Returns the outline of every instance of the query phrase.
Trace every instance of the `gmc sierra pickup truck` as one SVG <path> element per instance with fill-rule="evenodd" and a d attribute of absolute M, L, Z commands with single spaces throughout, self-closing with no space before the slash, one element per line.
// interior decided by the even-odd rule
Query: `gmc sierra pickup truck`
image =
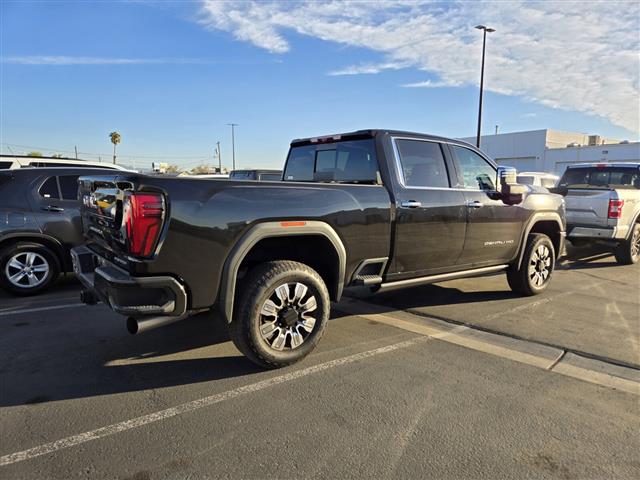
<path fill-rule="evenodd" d="M 516 184 L 515 169 L 497 166 L 475 147 L 457 140 L 400 131 L 368 130 L 292 141 L 281 182 L 253 182 L 152 177 L 132 173 L 81 177 L 79 183 L 84 232 L 88 243 L 73 250 L 75 271 L 86 288 L 81 297 L 87 303 L 103 302 L 127 318 L 128 331 L 135 333 L 187 318 L 194 313 L 212 309 L 226 320 L 233 343 L 252 361 L 266 368 L 281 367 L 302 359 L 314 349 L 328 322 L 331 301 L 339 301 L 345 287 L 358 286 L 384 291 L 457 278 L 505 271 L 512 290 L 528 296 L 544 292 L 553 274 L 556 255 L 562 251 L 565 233 L 564 199 L 544 189 Z"/>
<path fill-rule="evenodd" d="M 640 163 L 636 162 L 616 163 L 578 164 L 569 166 L 553 191 L 565 195 L 568 238 L 572 245 L 579 246 L 598 243 L 610 246 L 619 264 L 634 264 L 640 261 Z"/>

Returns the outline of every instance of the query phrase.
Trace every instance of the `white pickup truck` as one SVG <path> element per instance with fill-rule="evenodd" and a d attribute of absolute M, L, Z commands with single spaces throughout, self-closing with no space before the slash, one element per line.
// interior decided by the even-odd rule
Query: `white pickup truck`
<path fill-rule="evenodd" d="M 611 245 L 619 264 L 634 264 L 640 260 L 640 162 L 618 163 L 578 164 L 569 166 L 552 192 L 564 195 L 566 204 L 567 237 L 572 245 L 579 246 L 597 242 Z"/>

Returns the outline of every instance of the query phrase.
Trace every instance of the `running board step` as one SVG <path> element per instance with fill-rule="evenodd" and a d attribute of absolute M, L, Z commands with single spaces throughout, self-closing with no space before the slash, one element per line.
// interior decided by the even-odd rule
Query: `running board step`
<path fill-rule="evenodd" d="M 381 276 L 377 275 L 359 275 L 354 278 L 352 284 L 355 286 L 365 286 L 380 285 L 383 280 Z"/>
<path fill-rule="evenodd" d="M 414 278 L 381 284 L 374 292 L 384 292 L 407 287 L 423 285 L 444 281 L 487 274 L 495 273 L 507 269 L 508 265 L 499 265 L 455 272 L 422 277 Z"/>

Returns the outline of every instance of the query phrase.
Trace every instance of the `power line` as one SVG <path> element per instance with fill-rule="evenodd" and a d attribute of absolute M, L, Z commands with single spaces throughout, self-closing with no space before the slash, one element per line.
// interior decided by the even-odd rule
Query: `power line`
<path fill-rule="evenodd" d="M 207 159 L 212 158 L 208 155 L 179 156 L 157 155 L 137 155 L 119 154 L 119 157 L 147 159 L 155 159 L 162 158 L 179 160 L 186 159 L 194 160 Z M 2 142 L 0 145 L 6 146 L 10 151 L 10 147 L 52 151 L 63 153 L 75 154 L 75 150 L 68 150 L 56 148 L 39 146 L 25 145 L 14 144 Z M 111 153 L 91 152 L 87 152 L 77 151 L 78 155 L 107 156 L 111 156 Z"/>

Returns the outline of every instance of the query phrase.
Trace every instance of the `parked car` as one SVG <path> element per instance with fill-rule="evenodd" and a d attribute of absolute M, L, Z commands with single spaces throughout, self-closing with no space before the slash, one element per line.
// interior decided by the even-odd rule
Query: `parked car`
<path fill-rule="evenodd" d="M 235 170 L 230 173 L 229 178 L 236 180 L 246 180 L 269 181 L 278 181 L 282 180 L 282 170 L 256 169 L 248 169 L 246 170 Z"/>
<path fill-rule="evenodd" d="M 5 155 L 0 155 L 0 170 L 25 168 L 32 167 L 40 168 L 53 167 L 99 168 L 103 168 L 112 170 L 129 171 L 129 170 L 119 165 L 107 163 L 55 157 L 37 157 L 27 156 Z"/>
<path fill-rule="evenodd" d="M 548 189 L 556 186 L 556 184 L 560 177 L 559 176 L 544 172 L 521 172 L 517 174 L 517 181 L 519 184 L 530 185 L 546 188 Z"/>
<path fill-rule="evenodd" d="M 81 176 L 79 193 L 84 199 L 82 214 L 86 245 L 72 249 L 74 268 L 86 288 L 81 297 L 87 304 L 102 300 L 116 312 L 128 316 L 127 327 L 132 334 L 184 319 L 197 312 L 213 308 L 226 320 L 232 340 L 245 355 L 260 366 L 274 368 L 294 363 L 313 351 L 328 322 L 331 301 L 338 301 L 347 286 L 365 286 L 379 292 L 457 278 L 505 271 L 511 289 L 526 296 L 543 293 L 552 277 L 557 252 L 562 252 L 565 230 L 563 197 L 516 183 L 515 169 L 497 166 L 478 149 L 461 141 L 415 133 L 380 130 L 368 130 L 324 137 L 293 140 L 284 171 L 284 181 L 277 184 L 224 180 L 202 181 L 123 174 Z"/>
<path fill-rule="evenodd" d="M 40 292 L 48 287 L 57 277 L 59 273 L 72 271 L 72 265 L 69 253 L 70 248 L 81 244 L 83 240 L 80 222 L 79 202 L 77 198 L 77 182 L 80 172 L 90 174 L 103 174 L 110 171 L 105 169 L 51 168 L 21 168 L 23 169 L 0 170 L 0 287 L 10 292 L 20 295 L 28 295 Z"/>
<path fill-rule="evenodd" d="M 590 163 L 569 165 L 554 191 L 565 195 L 568 238 L 573 245 L 580 246 L 596 243 L 608 245 L 615 254 L 616 260 L 621 264 L 636 264 L 640 259 L 640 162 L 624 162 L 620 163 Z"/>

